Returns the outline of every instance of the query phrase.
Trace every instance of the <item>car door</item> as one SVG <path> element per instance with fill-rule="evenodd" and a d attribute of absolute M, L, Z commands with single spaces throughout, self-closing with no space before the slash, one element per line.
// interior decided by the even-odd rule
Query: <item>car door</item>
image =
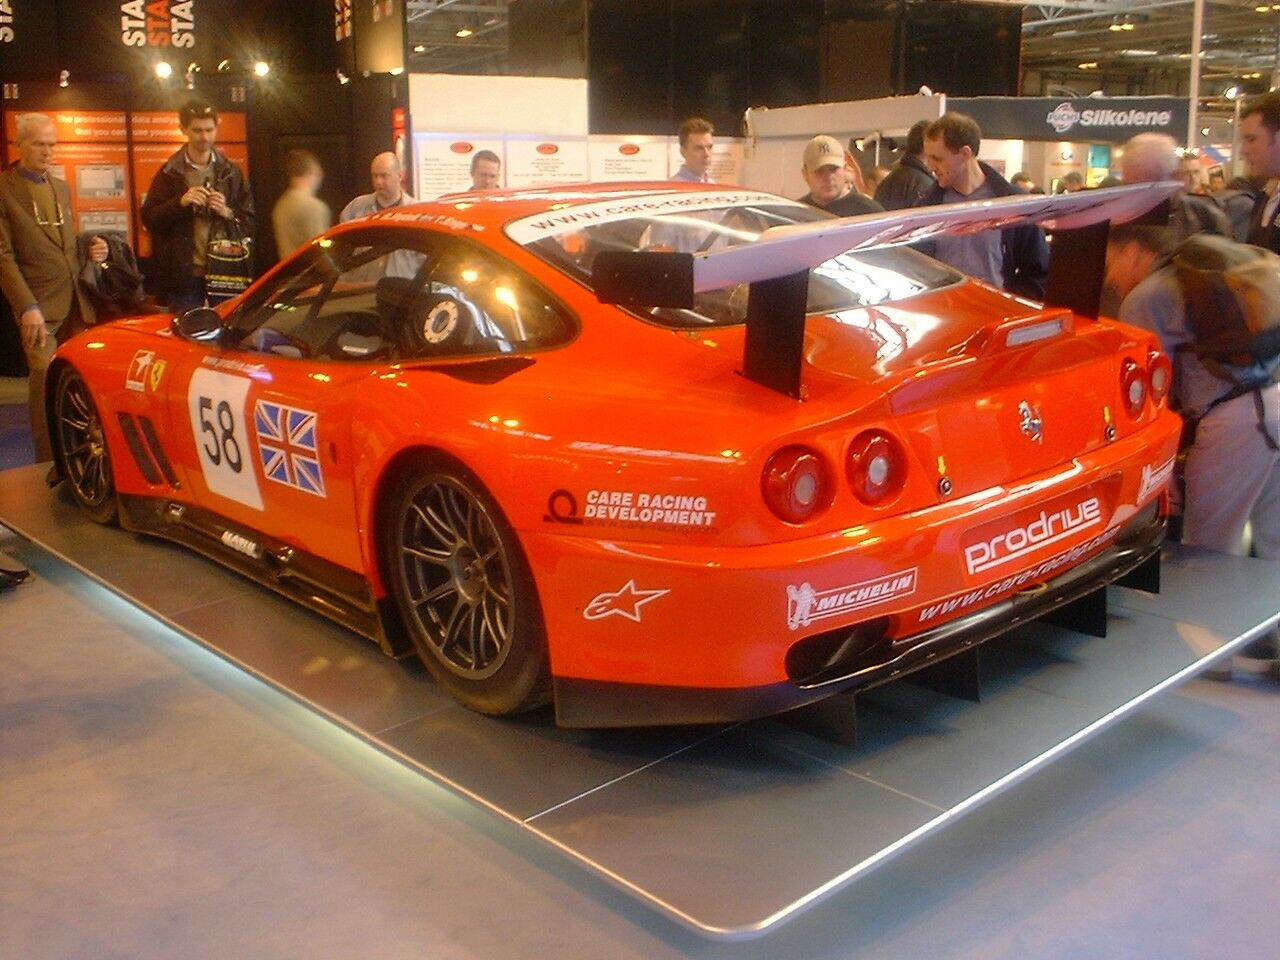
<path fill-rule="evenodd" d="M 363 570 L 354 494 L 360 443 L 349 418 L 357 385 L 401 356 L 398 334 L 387 321 L 386 289 L 411 282 L 427 263 L 428 239 L 414 231 L 373 229 L 322 239 L 259 285 L 228 315 L 221 341 L 177 371 L 170 412 L 173 424 L 184 426 L 189 444 L 183 452 L 196 504 L 248 531 L 255 531 L 354 571 Z"/>

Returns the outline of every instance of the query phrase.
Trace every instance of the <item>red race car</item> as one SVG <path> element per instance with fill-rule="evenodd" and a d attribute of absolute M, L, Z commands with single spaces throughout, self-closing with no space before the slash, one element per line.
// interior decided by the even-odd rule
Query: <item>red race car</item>
<path fill-rule="evenodd" d="M 181 542 L 373 638 L 393 657 L 417 651 L 441 686 L 471 709 L 505 715 L 552 701 L 565 726 L 655 725 L 758 717 L 897 676 L 1096 589 L 1156 554 L 1180 424 L 1164 403 L 1171 369 L 1152 336 L 1121 324 L 1005 295 L 897 243 L 1035 219 L 1057 229 L 1136 216 L 1168 193 L 1157 186 L 964 204 L 838 220 L 788 200 L 744 189 L 655 184 L 564 188 L 447 198 L 336 227 L 267 274 L 235 301 L 175 318 L 147 316 L 97 327 L 60 348 L 50 374 L 47 402 L 58 467 L 73 497 L 92 518 Z"/>

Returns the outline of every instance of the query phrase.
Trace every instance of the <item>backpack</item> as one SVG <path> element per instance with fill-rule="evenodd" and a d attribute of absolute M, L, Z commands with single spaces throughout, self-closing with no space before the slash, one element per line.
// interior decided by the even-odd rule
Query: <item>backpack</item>
<path fill-rule="evenodd" d="M 1211 234 L 1195 234 L 1180 243 L 1170 258 L 1186 305 L 1188 326 L 1194 342 L 1184 349 L 1191 349 L 1209 372 L 1239 388 L 1253 388 L 1272 381 L 1275 376 L 1245 384 L 1230 368 L 1246 368 L 1258 363 L 1268 367 L 1280 357 L 1280 257 L 1268 250 Z"/>

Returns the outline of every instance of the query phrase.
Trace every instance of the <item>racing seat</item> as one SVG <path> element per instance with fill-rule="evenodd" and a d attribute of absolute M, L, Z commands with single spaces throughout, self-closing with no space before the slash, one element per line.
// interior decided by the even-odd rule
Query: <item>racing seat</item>
<path fill-rule="evenodd" d="M 445 284 L 431 283 L 415 292 L 412 280 L 387 275 L 377 282 L 376 297 L 379 313 L 411 348 L 410 354 L 423 357 L 457 356 L 489 351 L 492 347 L 478 329 L 476 309 L 461 292 Z"/>

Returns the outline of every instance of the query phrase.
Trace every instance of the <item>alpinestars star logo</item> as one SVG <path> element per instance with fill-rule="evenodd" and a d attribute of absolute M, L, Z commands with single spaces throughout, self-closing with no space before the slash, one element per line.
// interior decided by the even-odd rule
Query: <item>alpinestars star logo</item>
<path fill-rule="evenodd" d="M 632 578 L 618 591 L 600 593 L 589 602 L 583 613 L 584 619 L 597 620 L 614 615 L 629 619 L 637 623 L 641 621 L 641 607 L 646 604 L 669 593 L 669 589 L 644 590 L 637 587 Z"/>

